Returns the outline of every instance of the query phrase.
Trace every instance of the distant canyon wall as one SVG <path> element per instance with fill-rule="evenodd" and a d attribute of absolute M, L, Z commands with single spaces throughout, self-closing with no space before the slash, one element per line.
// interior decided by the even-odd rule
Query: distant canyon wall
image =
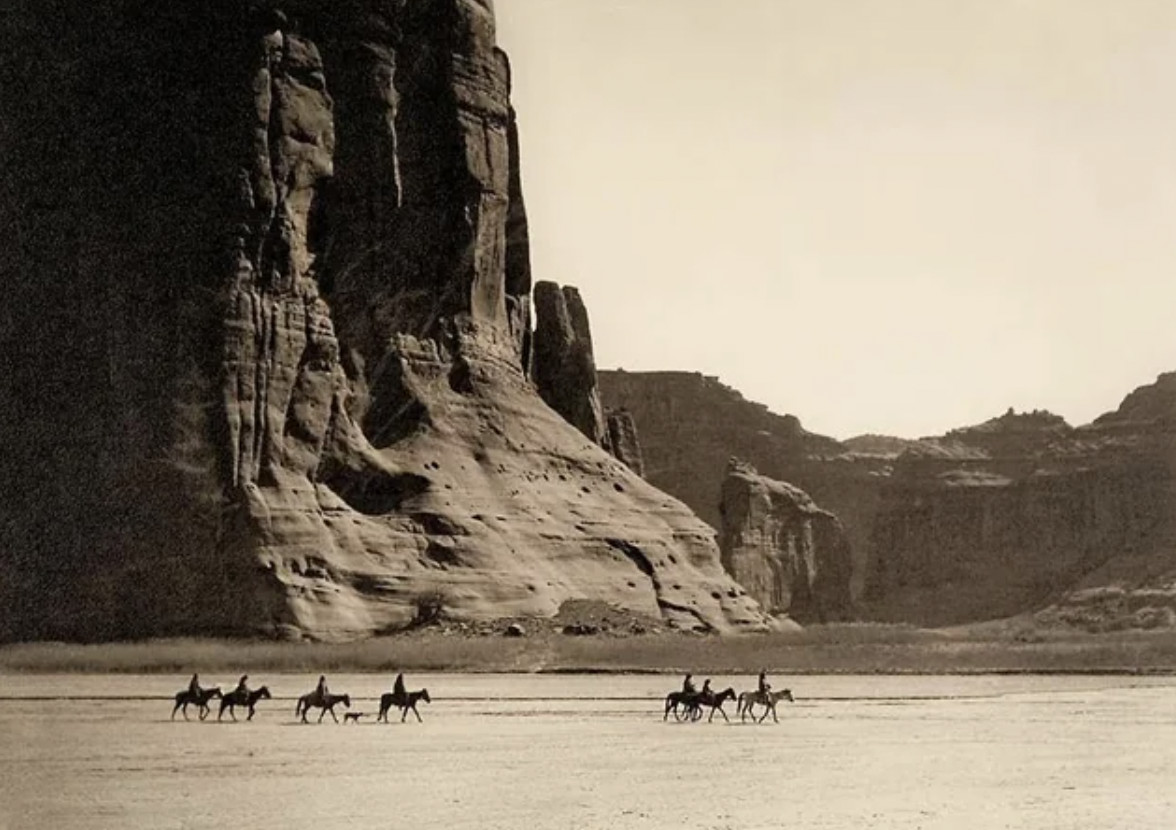
<path fill-rule="evenodd" d="M 1040 611 L 1043 618 L 1093 628 L 1171 624 L 1176 593 L 1176 490 L 1176 373 L 1129 394 L 1118 409 L 1078 429 L 1047 412 L 1009 413 L 977 426 L 914 442 L 870 435 L 841 442 L 805 431 L 795 417 L 775 415 L 713 379 L 695 373 L 599 373 L 605 406 L 626 406 L 640 430 L 649 480 L 676 495 L 721 530 L 717 509 L 729 454 L 748 460 L 763 474 L 801 488 L 842 521 L 853 553 L 850 582 L 854 613 L 863 618 L 941 626 Z"/>

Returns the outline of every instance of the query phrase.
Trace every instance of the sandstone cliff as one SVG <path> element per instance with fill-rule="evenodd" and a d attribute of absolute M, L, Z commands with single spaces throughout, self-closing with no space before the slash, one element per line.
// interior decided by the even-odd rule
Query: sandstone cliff
<path fill-rule="evenodd" d="M 1 150 L 6 158 L 0 216 L 9 238 L 0 253 L 0 345 L 8 363 L 0 409 L 1 518 L 0 636 L 99 638 L 182 633 L 280 633 L 335 638 L 360 637 L 406 623 L 421 595 L 443 596 L 448 613 L 470 617 L 554 613 L 565 599 L 591 597 L 664 617 L 674 624 L 719 629 L 763 626 L 759 608 L 722 571 L 713 532 L 676 501 L 642 480 L 542 402 L 532 384 L 531 279 L 509 64 L 496 45 L 490 0 L 411 0 L 394 4 L 313 0 L 153 4 L 124 0 L 79 4 L 17 0 L 0 19 Z"/>
<path fill-rule="evenodd" d="M 731 458 L 722 486 L 720 508 L 722 523 L 720 544 L 725 568 L 765 610 L 773 614 L 787 615 L 799 622 L 828 622 L 852 617 L 850 589 L 851 560 L 848 542 L 838 518 L 820 508 L 801 489 L 759 475 L 753 466 Z"/>
<path fill-rule="evenodd" d="M 796 419 L 774 415 L 713 380 L 696 374 L 600 372 L 605 406 L 628 406 L 641 433 L 650 481 L 683 499 L 718 527 L 712 508 L 723 479 L 722 454 L 737 454 L 768 475 L 800 486 L 843 522 L 854 552 L 851 585 L 857 613 L 871 619 L 938 625 L 990 619 L 1042 609 L 1041 620 L 1095 628 L 1171 624 L 1176 608 L 1176 374 L 1169 374 L 1129 394 L 1117 410 L 1075 429 L 1048 412 L 1008 413 L 981 424 L 913 442 L 871 435 L 841 443 L 800 430 Z"/>
<path fill-rule="evenodd" d="M 880 487 L 893 466 L 894 455 L 853 451 L 848 445 L 806 430 L 796 416 L 774 414 L 765 406 L 748 400 L 716 378 L 688 372 L 647 372 L 599 371 L 598 375 L 604 406 L 626 409 L 633 417 L 641 442 L 647 480 L 681 499 L 712 526 L 721 531 L 720 494 L 730 456 L 745 460 L 763 475 L 801 488 L 843 523 L 854 559 L 849 586 L 855 599 L 862 594 L 869 567 L 870 535 L 874 516 L 880 502 Z"/>

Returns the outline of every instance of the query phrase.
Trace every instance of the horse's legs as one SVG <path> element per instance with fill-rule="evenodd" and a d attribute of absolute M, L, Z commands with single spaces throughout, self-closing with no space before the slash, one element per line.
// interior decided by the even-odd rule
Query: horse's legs
<path fill-rule="evenodd" d="M 333 709 L 332 705 L 329 709 L 325 710 L 330 712 L 335 723 L 338 725 L 339 721 Z M 321 715 L 320 718 L 321 721 Z"/>
<path fill-rule="evenodd" d="M 254 705 L 250 705 L 249 709 L 249 713 L 247 717 L 247 721 L 251 721 L 255 713 Z"/>
<path fill-rule="evenodd" d="M 418 721 L 418 722 L 422 722 L 421 716 L 420 716 L 415 704 L 411 708 Z"/>

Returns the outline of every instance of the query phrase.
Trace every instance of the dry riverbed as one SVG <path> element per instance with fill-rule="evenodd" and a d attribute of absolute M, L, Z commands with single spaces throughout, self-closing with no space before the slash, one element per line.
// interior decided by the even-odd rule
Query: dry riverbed
<path fill-rule="evenodd" d="M 756 725 L 725 722 L 686 724 L 662 721 L 662 698 L 678 681 L 660 676 L 501 675 L 409 674 L 408 686 L 430 688 L 434 703 L 421 705 L 423 723 L 374 724 L 370 717 L 392 677 L 372 674 L 328 676 L 333 690 L 353 695 L 352 710 L 370 713 L 357 724 L 297 724 L 292 701 L 318 678 L 312 673 L 251 675 L 275 691 L 250 724 L 169 720 L 171 695 L 188 681 L 186 675 L 0 675 L 0 828 L 151 830 L 224 826 L 405 827 L 459 830 L 602 828 L 903 828 L 1064 830 L 1170 828 L 1176 807 L 1176 679 L 1162 677 L 922 676 L 808 676 L 775 679 L 792 687 L 797 701 L 781 705 L 781 723 Z M 754 676 L 719 674 L 715 687 L 751 688 Z M 204 676 L 203 681 L 230 686 L 236 677 Z"/>

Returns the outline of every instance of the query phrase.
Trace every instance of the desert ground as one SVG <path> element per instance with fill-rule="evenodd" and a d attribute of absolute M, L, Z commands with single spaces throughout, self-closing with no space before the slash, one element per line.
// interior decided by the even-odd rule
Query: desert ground
<path fill-rule="evenodd" d="M 356 724 L 296 723 L 293 699 L 314 687 L 313 673 L 250 677 L 275 693 L 249 724 L 170 720 L 171 695 L 187 683 L 187 676 L 0 674 L 0 828 L 160 830 L 205 827 L 443 827 L 449 830 L 628 828 L 989 828 L 1136 830 L 1171 827 L 1176 810 L 1176 678 L 1115 676 L 810 676 L 775 679 L 793 689 L 797 701 L 780 705 L 780 723 L 741 724 L 728 702 L 732 724 L 663 722 L 662 699 L 678 682 L 671 676 L 409 674 L 408 687 L 428 687 L 434 702 L 420 705 L 424 722 L 374 724 L 378 695 L 390 687 L 390 675 L 329 675 L 332 691 L 352 694 L 352 711 L 369 713 Z M 715 676 L 714 687 L 752 688 L 751 676 Z M 203 683 L 231 688 L 236 676 L 202 676 Z"/>

